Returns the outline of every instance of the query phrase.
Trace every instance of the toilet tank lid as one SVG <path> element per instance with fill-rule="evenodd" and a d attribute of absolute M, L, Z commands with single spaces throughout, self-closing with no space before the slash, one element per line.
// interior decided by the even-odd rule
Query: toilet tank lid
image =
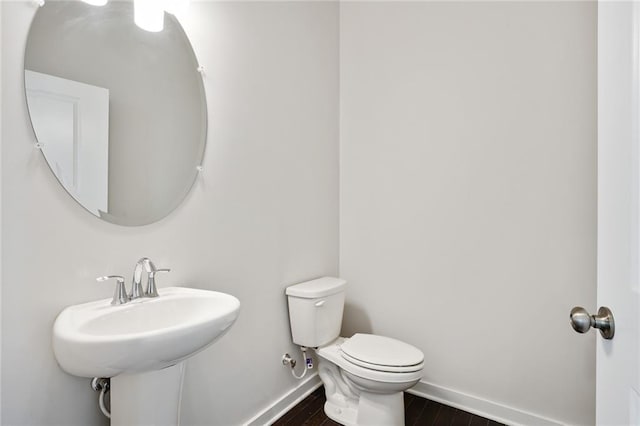
<path fill-rule="evenodd" d="M 286 288 L 286 295 L 301 298 L 315 298 L 324 297 L 344 291 L 346 284 L 346 280 L 332 277 L 323 277 L 320 278 L 290 286 Z"/>

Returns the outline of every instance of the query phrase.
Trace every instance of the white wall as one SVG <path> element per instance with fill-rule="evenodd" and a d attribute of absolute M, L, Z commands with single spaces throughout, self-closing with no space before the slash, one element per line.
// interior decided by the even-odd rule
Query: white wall
<path fill-rule="evenodd" d="M 596 4 L 575 2 L 539 3 L 495 2 L 344 2 L 340 9 L 341 123 L 340 274 L 349 281 L 344 333 L 367 330 L 396 337 L 419 347 L 425 354 L 425 381 L 567 423 L 594 424 L 595 333 L 577 335 L 568 325 L 568 312 L 576 304 L 595 309 L 596 203 Z"/>
<path fill-rule="evenodd" d="M 95 277 L 107 273 L 130 274 L 137 258 L 148 255 L 159 265 L 173 270 L 159 281 L 160 287 L 178 284 L 223 291 L 237 296 L 242 302 L 240 317 L 230 332 L 212 347 L 192 359 L 187 366 L 183 404 L 183 425 L 236 424 L 248 419 L 298 383 L 280 364 L 281 353 L 291 350 L 284 286 L 321 275 L 337 273 L 338 223 L 338 8 L 336 3 L 233 3 L 191 2 L 191 19 L 184 23 L 201 63 L 208 69 L 205 84 L 208 97 L 210 129 L 204 164 L 204 174 L 184 204 L 164 220 L 150 226 L 129 228 L 102 222 L 79 207 L 56 181 L 39 152 L 33 148 L 34 138 L 27 115 L 22 86 L 22 59 L 28 27 L 35 10 L 31 2 L 2 2 L 2 190 L 2 412 L 2 425 L 86 425 L 107 424 L 96 408 L 96 396 L 89 388 L 89 381 L 64 374 L 55 363 L 50 343 L 51 327 L 57 313 L 66 306 L 112 295 L 112 287 L 94 282 Z"/>

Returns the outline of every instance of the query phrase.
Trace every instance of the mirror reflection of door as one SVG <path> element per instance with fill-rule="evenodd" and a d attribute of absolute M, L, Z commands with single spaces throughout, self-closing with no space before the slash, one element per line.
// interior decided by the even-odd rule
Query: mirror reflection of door
<path fill-rule="evenodd" d="M 25 81 L 26 93 L 35 133 L 45 156 L 55 175 L 68 192 L 87 209 L 97 215 L 108 210 L 109 103 L 109 90 L 104 88 L 33 71 L 25 70 Z"/>

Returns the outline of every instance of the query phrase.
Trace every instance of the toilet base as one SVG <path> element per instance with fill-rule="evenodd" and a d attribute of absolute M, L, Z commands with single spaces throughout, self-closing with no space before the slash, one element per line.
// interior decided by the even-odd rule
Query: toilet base
<path fill-rule="evenodd" d="M 333 342 L 325 346 L 318 348 L 315 352 L 318 357 L 318 371 L 320 378 L 324 385 L 327 402 L 324 407 L 326 415 L 333 420 L 346 426 L 404 426 L 404 391 L 415 385 L 421 376 L 421 370 L 408 373 L 386 373 L 363 371 L 364 369 L 345 360 L 340 353 L 340 346 L 346 339 L 340 337 Z"/>
<path fill-rule="evenodd" d="M 349 407 L 341 407 L 334 403 L 327 401 L 324 405 L 324 411 L 327 416 L 332 420 L 341 424 L 345 426 L 357 426 L 357 410 Z"/>
<path fill-rule="evenodd" d="M 327 400 L 324 406 L 324 410 L 327 416 L 333 420 L 345 426 L 404 426 L 404 411 L 403 392 L 399 392 L 385 395 L 365 392 L 361 392 L 359 397 L 357 409 L 350 407 L 341 407 Z"/>

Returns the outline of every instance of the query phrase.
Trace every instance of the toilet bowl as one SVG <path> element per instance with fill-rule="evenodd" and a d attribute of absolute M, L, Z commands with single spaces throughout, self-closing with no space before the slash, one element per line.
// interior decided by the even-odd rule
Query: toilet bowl
<path fill-rule="evenodd" d="M 319 376 L 324 385 L 327 401 L 324 407 L 325 413 L 333 420 L 346 426 L 404 426 L 403 392 L 413 386 L 421 379 L 424 362 L 423 352 L 411 345 L 389 337 L 358 333 L 349 338 L 338 336 L 342 319 L 346 281 L 336 278 L 325 277 L 288 287 L 286 291 L 289 301 L 289 310 L 293 340 L 297 345 L 314 348 L 317 356 Z"/>
<path fill-rule="evenodd" d="M 319 375 L 325 387 L 326 396 L 325 413 L 333 420 L 347 426 L 364 425 L 404 425 L 403 392 L 416 384 L 422 376 L 423 362 L 422 353 L 414 347 L 388 337 L 364 334 L 357 334 L 349 339 L 340 337 L 326 346 L 316 349 L 319 365 Z M 360 345 L 365 340 L 371 342 L 377 341 L 386 349 L 391 344 L 394 348 L 401 347 L 416 356 L 408 358 L 406 353 L 396 353 L 394 358 L 389 357 L 385 365 L 374 363 L 378 351 L 366 352 L 370 348 L 360 350 L 358 354 L 360 358 L 355 358 L 346 351 L 355 347 L 360 349 Z"/>

